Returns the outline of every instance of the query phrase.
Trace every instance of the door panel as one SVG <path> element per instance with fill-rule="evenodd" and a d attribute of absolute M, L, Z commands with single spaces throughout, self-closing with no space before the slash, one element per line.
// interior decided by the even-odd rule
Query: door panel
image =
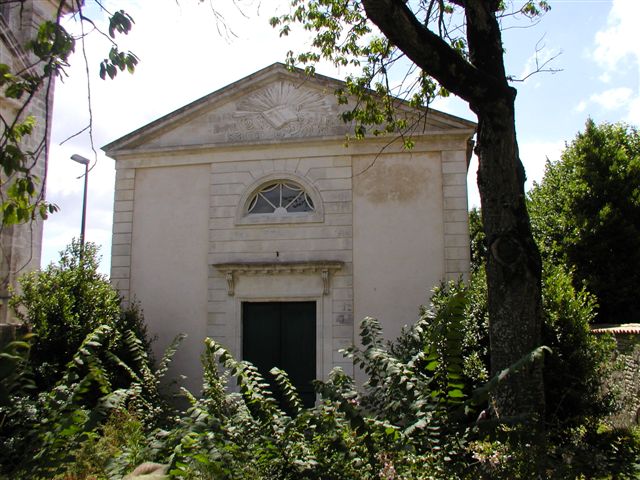
<path fill-rule="evenodd" d="M 292 302 L 281 304 L 281 316 L 282 320 L 281 341 L 282 348 L 281 355 L 283 368 L 289 375 L 293 383 L 298 390 L 305 404 L 311 406 L 315 401 L 315 395 L 311 381 L 316 378 L 316 335 L 315 302 Z"/>
<path fill-rule="evenodd" d="M 279 352 L 281 348 L 280 340 L 280 316 L 277 303 L 243 303 L 243 335 L 242 339 L 243 349 L 243 359 L 249 361 L 255 365 L 264 377 L 273 366 L 279 366 L 281 362 Z"/>
<path fill-rule="evenodd" d="M 316 333 L 315 302 L 244 302 L 242 306 L 243 326 L 243 358 L 253 363 L 272 384 L 272 379 L 268 372 L 274 366 L 285 370 L 298 390 L 306 406 L 312 406 L 316 400 L 311 381 L 316 378 Z M 277 391 L 277 398 L 281 397 Z"/>

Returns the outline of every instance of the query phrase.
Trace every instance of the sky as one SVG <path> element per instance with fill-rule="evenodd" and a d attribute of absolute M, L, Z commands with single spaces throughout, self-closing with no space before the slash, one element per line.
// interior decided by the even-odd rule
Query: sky
<path fill-rule="evenodd" d="M 123 8 L 133 17 L 135 24 L 129 36 L 117 38 L 121 50 L 132 50 L 141 60 L 133 76 L 122 72 L 115 80 L 101 80 L 98 75 L 100 61 L 107 55 L 110 45 L 105 37 L 85 26 L 84 46 L 79 39 L 65 76 L 56 85 L 47 187 L 47 198 L 61 208 L 45 222 L 42 257 L 42 267 L 58 259 L 59 253 L 80 232 L 84 167 L 70 160 L 70 155 L 79 154 L 91 160 L 87 214 L 86 240 L 101 245 L 101 272 L 109 274 L 115 162 L 103 155 L 100 147 L 180 107 L 276 62 L 284 62 L 288 50 L 302 49 L 309 39 L 302 31 L 283 38 L 268 24 L 269 17 L 289 12 L 288 2 L 279 0 L 241 0 L 221 2 L 190 0 L 104 0 L 102 4 L 112 11 Z M 640 126 L 640 35 L 637 24 L 640 14 L 640 0 L 550 0 L 551 10 L 533 25 L 526 21 L 507 25 L 503 33 L 507 71 L 517 80 L 512 84 L 518 91 L 516 103 L 516 123 L 520 153 L 527 175 L 526 189 L 542 178 L 546 160 L 557 161 L 563 149 L 583 127 L 588 117 L 597 122 L 624 122 Z M 435 102 L 434 108 L 475 121 L 475 117 L 463 101 L 452 96 Z M 476 184 L 477 162 L 471 161 L 468 177 L 470 207 L 480 205 Z M 318 67 L 318 73 L 343 79 L 349 71 L 324 64 Z M 101 16 L 92 2 L 87 2 L 86 14 L 100 24 Z M 82 33 L 79 22 L 71 17 L 64 25 L 78 36 Z M 545 68 L 554 71 L 531 74 L 537 67 L 552 59 Z M 210 7 L 213 3 L 220 9 L 217 16 Z"/>

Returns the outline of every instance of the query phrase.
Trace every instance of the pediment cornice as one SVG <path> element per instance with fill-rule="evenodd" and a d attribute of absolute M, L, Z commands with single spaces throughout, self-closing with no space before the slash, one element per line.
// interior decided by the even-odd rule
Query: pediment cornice
<path fill-rule="evenodd" d="M 319 75 L 310 78 L 300 71 L 291 71 L 281 64 L 275 64 L 185 106 L 103 147 L 108 156 L 115 157 L 135 151 L 157 151 L 163 149 L 173 149 L 196 148 L 201 145 L 225 147 L 232 145 L 242 145 L 333 138 L 343 138 L 353 130 L 353 125 L 342 122 L 341 114 L 349 107 L 339 104 L 334 94 L 335 90 L 344 86 L 344 82 Z M 434 110 L 419 112 L 399 101 L 401 115 L 427 115 L 421 123 L 421 130 L 411 134 L 438 133 L 463 133 L 470 136 L 475 129 L 475 123 Z"/>

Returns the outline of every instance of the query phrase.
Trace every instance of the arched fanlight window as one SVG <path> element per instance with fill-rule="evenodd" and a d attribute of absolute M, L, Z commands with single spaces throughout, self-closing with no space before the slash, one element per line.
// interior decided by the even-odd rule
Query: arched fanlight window
<path fill-rule="evenodd" d="M 290 181 L 278 181 L 269 183 L 256 192 L 251 198 L 248 203 L 247 214 L 266 214 L 283 215 L 291 213 L 302 213 L 315 211 L 314 205 L 312 200 L 302 187 Z"/>

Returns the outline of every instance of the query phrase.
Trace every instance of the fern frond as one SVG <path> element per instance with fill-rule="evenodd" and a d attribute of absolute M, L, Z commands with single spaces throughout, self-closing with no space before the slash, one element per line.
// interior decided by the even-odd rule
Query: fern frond
<path fill-rule="evenodd" d="M 186 338 L 186 334 L 180 333 L 175 337 L 166 349 L 160 361 L 156 370 L 155 375 L 156 379 L 159 380 L 163 378 L 166 374 L 172 361 L 174 356 L 183 340 Z"/>
<path fill-rule="evenodd" d="M 301 398 L 296 388 L 292 383 L 288 375 L 284 370 L 275 367 L 270 370 L 270 374 L 274 375 L 276 383 L 283 393 L 283 397 L 286 403 L 293 409 L 293 413 L 297 415 L 303 410 L 303 404 Z"/>

